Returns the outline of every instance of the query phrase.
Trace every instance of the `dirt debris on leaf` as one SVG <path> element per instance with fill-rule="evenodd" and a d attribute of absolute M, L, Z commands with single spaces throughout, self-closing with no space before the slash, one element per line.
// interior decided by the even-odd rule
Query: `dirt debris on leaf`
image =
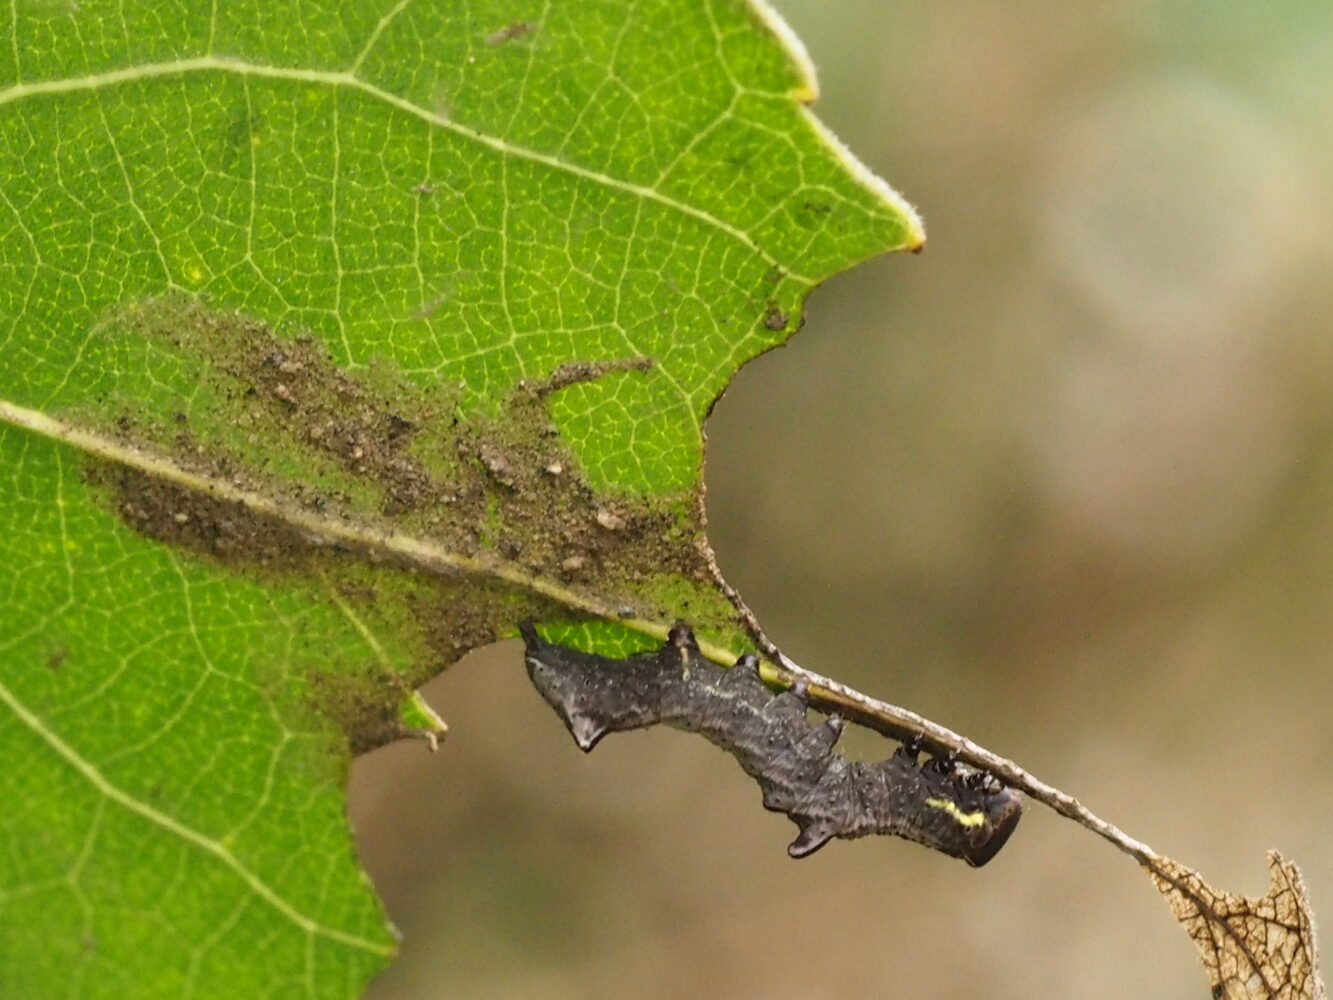
<path fill-rule="evenodd" d="M 362 528 L 366 538 L 406 535 L 460 556 L 506 561 L 531 577 L 596 595 L 606 606 L 668 612 L 680 594 L 658 590 L 662 580 L 708 581 L 698 497 L 652 498 L 597 494 L 550 420 L 546 398 L 566 387 L 616 373 L 651 370 L 652 360 L 642 357 L 565 362 L 544 378 L 521 381 L 497 413 L 465 412 L 457 390 L 449 385 L 422 386 L 383 361 L 347 368 L 336 363 L 319 339 L 301 331 L 284 337 L 258 319 L 178 295 L 120 306 L 95 331 L 121 354 L 140 352 L 154 365 L 172 365 L 198 381 L 188 394 L 148 393 L 132 384 L 108 390 L 94 419 L 119 441 L 188 473 L 264 496 L 277 506 Z M 139 469 L 91 462 L 85 474 L 117 517 L 139 534 L 273 583 L 274 575 L 324 573 L 340 580 L 348 563 L 379 563 L 415 578 L 403 607 L 428 655 L 419 672 L 426 677 L 465 653 L 506 633 L 523 617 L 571 618 L 569 610 L 523 587 L 490 578 L 428 572 L 385 556 L 372 545 L 333 544 L 310 531 Z M 359 701 L 381 723 L 351 725 L 352 712 L 330 709 L 358 748 L 394 730 L 375 698 L 333 697 L 333 679 L 320 680 L 326 706 Z M 95 415 L 75 414 L 85 426 Z"/>

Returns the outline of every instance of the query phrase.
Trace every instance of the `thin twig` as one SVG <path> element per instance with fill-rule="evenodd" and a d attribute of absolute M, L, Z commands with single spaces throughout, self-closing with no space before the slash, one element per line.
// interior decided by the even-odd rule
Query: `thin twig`
<path fill-rule="evenodd" d="M 1106 839 L 1144 866 L 1175 884 L 1174 878 L 1160 866 L 1161 855 L 1087 809 L 1076 798 L 1040 780 L 1010 760 L 992 752 L 969 739 L 910 710 L 871 697 L 837 681 L 808 670 L 789 658 L 769 639 L 737 591 L 724 580 L 710 551 L 708 559 L 714 578 L 736 610 L 759 647 L 779 668 L 771 679 L 788 686 L 798 678 L 808 685 L 810 703 L 817 708 L 836 711 L 848 719 L 899 741 L 919 736 L 926 748 L 934 752 L 953 750 L 963 762 L 992 773 L 1009 785 Z"/>
<path fill-rule="evenodd" d="M 789 687 L 799 678 L 808 686 L 808 702 L 818 709 L 839 712 L 843 717 L 900 741 L 916 737 L 932 752 L 953 751 L 961 761 L 1000 777 L 1005 783 L 1105 839 L 1189 900 L 1195 908 L 1237 945 L 1253 969 L 1260 974 L 1271 997 L 1277 995 L 1257 957 L 1228 921 L 1167 866 L 1169 859 L 1097 815 L 1072 796 L 1036 778 L 1019 765 L 910 710 L 871 697 L 841 683 L 804 668 L 783 653 L 765 634 L 757 619 L 736 590 L 723 579 L 710 550 L 705 553 L 715 580 L 736 610 L 759 647 L 777 666 L 767 679 Z"/>

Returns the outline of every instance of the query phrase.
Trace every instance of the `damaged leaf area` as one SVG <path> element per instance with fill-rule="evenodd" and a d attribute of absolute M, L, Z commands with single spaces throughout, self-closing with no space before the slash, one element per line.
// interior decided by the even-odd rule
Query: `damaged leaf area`
<path fill-rule="evenodd" d="M 1319 970 L 1311 906 L 1298 868 L 1276 852 L 1269 853 L 1270 888 L 1266 895 L 1252 899 L 1214 889 L 1196 872 L 1167 858 L 1155 858 L 1149 873 L 1160 892 L 1167 898 L 1175 917 L 1198 947 L 1215 998 L 1230 1000 L 1324 1000 L 1326 994 Z"/>
<path fill-rule="evenodd" d="M 548 397 L 569 386 L 622 373 L 651 371 L 651 362 L 562 364 L 543 382 L 520 382 L 494 416 L 464 414 L 455 391 L 420 389 L 385 361 L 352 373 L 334 364 L 322 344 L 306 333 L 283 341 L 262 323 L 239 313 L 210 310 L 189 296 L 177 295 L 119 308 L 94 328 L 95 352 L 114 360 L 99 404 L 112 419 L 84 473 L 107 508 L 136 532 L 238 572 L 253 573 L 279 587 L 286 576 L 317 576 L 337 586 L 342 599 L 360 614 L 397 605 L 392 632 L 417 636 L 423 674 L 403 681 L 416 684 L 463 653 L 513 631 L 516 620 L 532 614 L 551 621 L 596 617 L 643 629 L 676 613 L 694 613 L 725 631 L 733 613 L 714 587 L 695 498 L 598 494 L 549 416 Z M 184 371 L 198 373 L 188 400 L 153 387 Z M 361 751 L 400 734 L 387 730 L 373 740 L 353 718 L 352 748 Z M 369 565 L 384 585 L 359 582 Z M 381 706 L 370 712 L 372 729 L 385 716 Z M 94 418 L 74 416 L 71 424 L 91 427 Z"/>
<path fill-rule="evenodd" d="M 634 5 L 577 3 L 188 4 L 165 19 L 158 4 L 16 5 L 0 65 L 0 665 L 0 994 L 19 996 L 354 997 L 393 952 L 393 937 L 355 861 L 343 814 L 342 784 L 348 756 L 434 722 L 411 695 L 424 678 L 530 617 L 567 642 L 615 656 L 661 638 L 675 617 L 695 622 L 708 654 L 725 661 L 748 642 L 713 570 L 699 503 L 703 419 L 738 367 L 796 332 L 811 287 L 870 255 L 922 243 L 913 211 L 829 137 L 803 105 L 815 96 L 808 60 L 768 8 L 742 0 L 652 0 Z"/>

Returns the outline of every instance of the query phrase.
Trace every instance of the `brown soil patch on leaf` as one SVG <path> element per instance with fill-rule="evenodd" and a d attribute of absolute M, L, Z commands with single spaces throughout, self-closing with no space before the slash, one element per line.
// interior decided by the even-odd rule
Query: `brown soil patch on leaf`
<path fill-rule="evenodd" d="M 652 616 L 676 614 L 652 593 L 655 582 L 671 575 L 711 589 L 696 497 L 661 499 L 598 494 L 592 488 L 546 411 L 547 396 L 577 382 L 603 377 L 636 378 L 652 368 L 651 358 L 595 359 L 559 365 L 546 380 L 517 386 L 497 415 L 463 411 L 452 386 L 422 387 L 386 363 L 346 369 L 335 362 L 317 339 L 303 333 L 283 337 L 258 319 L 175 296 L 123 306 L 101 324 L 100 336 L 134 338 L 155 358 L 165 357 L 199 381 L 179 398 L 147 405 L 128 394 L 109 393 L 97 420 L 116 439 L 197 475 L 263 496 L 287 508 L 358 527 L 365 537 L 410 536 L 451 554 L 513 566 L 529 576 Z M 347 562 L 383 562 L 424 576 L 402 609 L 429 661 L 429 673 L 511 631 L 523 617 L 570 618 L 568 610 L 526 588 L 485 576 L 440 575 L 386 556 L 373 545 L 332 545 L 307 529 L 135 469 L 98 462 L 87 473 L 117 517 L 140 534 L 274 584 L 274 575 L 322 572 L 336 577 Z M 379 681 L 340 687 L 327 677 L 320 681 L 322 704 L 359 748 L 398 731 L 386 719 Z M 362 602 L 353 587 L 347 600 Z"/>
<path fill-rule="evenodd" d="M 225 563 L 253 566 L 261 569 L 302 571 L 312 568 L 313 545 L 299 531 L 276 519 L 257 516 L 237 502 L 221 500 L 124 466 L 101 463 L 89 466 L 85 477 L 90 484 L 104 488 L 114 511 L 129 526 L 143 536 Z"/>

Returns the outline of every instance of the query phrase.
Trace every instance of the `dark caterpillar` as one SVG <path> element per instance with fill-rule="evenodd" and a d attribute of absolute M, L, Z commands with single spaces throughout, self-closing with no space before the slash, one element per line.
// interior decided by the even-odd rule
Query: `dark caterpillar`
<path fill-rule="evenodd" d="M 836 715 L 811 726 L 803 689 L 774 695 L 759 678 L 757 657 L 749 653 L 731 669 L 720 668 L 703 657 L 688 626 L 677 622 L 662 649 L 617 660 L 546 642 L 527 621 L 520 628 L 526 644 L 525 663 L 535 687 L 560 716 L 581 748 L 589 752 L 606 733 L 663 724 L 701 734 L 734 756 L 761 788 L 765 808 L 789 815 L 801 831 L 787 849 L 792 858 L 808 856 L 834 837 L 854 838 L 871 834 L 891 834 L 921 843 L 979 867 L 989 861 L 1007 841 L 1022 816 L 1022 796 L 983 771 L 965 771 L 950 754 L 919 763 L 920 740 L 910 741 L 880 763 L 853 762 L 832 751 L 845 723 Z"/>

